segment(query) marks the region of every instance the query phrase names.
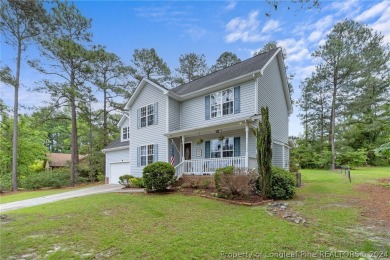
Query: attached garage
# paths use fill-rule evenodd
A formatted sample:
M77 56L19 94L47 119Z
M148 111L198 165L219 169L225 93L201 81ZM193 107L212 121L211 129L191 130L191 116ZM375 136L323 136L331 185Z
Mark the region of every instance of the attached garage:
M120 138L116 139L101 151L106 154L106 163L106 180L105 182L109 184L118 184L119 177L126 174L130 174L129 145L129 141L121 142Z
M109 183L112 184L118 184L119 178L121 176L126 174L130 174L130 163L128 162L116 162L118 163L113 162L115 163L110 163L110 168Z

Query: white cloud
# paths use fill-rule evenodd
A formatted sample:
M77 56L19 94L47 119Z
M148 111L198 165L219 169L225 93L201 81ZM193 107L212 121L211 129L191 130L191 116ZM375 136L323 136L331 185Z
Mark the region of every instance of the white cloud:
M384 42L386 43L390 43L390 8L386 8L384 12L382 14L380 18L370 25L374 30L381 32L384 36Z
M259 21L258 19L259 11L255 10L250 12L247 18L236 17L227 23L226 27L226 31L229 33L225 37L225 41L229 43L237 41L248 42L257 42L265 39L260 35L259 26Z
M279 31L280 31L280 22L277 20L272 20L272 19L268 21L264 26L261 32L264 33Z
M323 33L320 31L313 31L308 38L308 39L310 42L314 42L318 40L322 37L323 37Z
M371 7L370 9L366 10L359 15L354 19L357 21L365 21L377 16L380 14L381 14L390 8L390 2L388 1L383 1Z
M336 11L335 16L346 15L349 17L352 17L356 15L360 10L361 9L359 0L346 0L344 1L335 1L330 5L326 8L323 10L329 10Z
M292 61L299 62L306 59L310 58L310 53L308 49L305 48L295 53L290 55L291 56L287 56L288 61Z
M185 34L195 40L197 40L199 39L206 34L206 30L196 25L192 24L188 24L184 25L185 29L184 30Z
M230 11L234 9L236 7L237 3L236 1L229 1L227 5L225 6L224 10L226 11Z

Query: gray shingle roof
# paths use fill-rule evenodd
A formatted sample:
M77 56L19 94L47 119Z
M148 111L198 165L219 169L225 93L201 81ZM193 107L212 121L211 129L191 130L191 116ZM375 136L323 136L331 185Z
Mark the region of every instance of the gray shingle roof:
M183 95L191 93L213 85L227 81L262 69L264 66L270 59L279 49L274 49L267 52L260 54L248 59L233 65L226 68L212 73L205 76L179 86L169 90L178 95Z
M129 145L129 141L127 141L121 142L121 138L118 138L116 139L107 145L103 150L105 150L115 148L124 147Z

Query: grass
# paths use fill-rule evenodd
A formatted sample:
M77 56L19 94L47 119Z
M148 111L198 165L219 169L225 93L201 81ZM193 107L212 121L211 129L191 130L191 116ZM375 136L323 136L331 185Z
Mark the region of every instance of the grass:
M297 198L289 202L293 208L308 219L310 224L306 227L294 224L268 214L265 206L251 207L232 205L217 201L174 194L163 195L125 194L104 194L82 197L44 205L7 212L7 219L1 222L0 258L42 258L55 259L78 258L153 259L189 259L200 258L205 259L224 258L230 253L264 254L305 251L311 253L323 251L349 251L362 252L390 250L389 246L385 246L372 242L368 237L351 235L350 230L359 225L359 208L343 207L347 196L356 195L354 189L355 181L351 185L344 175L324 171L308 170L303 172L304 187L299 188ZM357 182L366 182L376 178L386 177L386 168L381 172L372 168L353 171L353 179Z
M34 198L51 195L66 192L75 190L89 186L91 186L96 185L94 184L92 185L83 185L82 187L78 186L74 188L67 187L65 188L54 189L50 189L31 191L26 191L10 192L2 194L0 194L0 204L8 203L23 200Z

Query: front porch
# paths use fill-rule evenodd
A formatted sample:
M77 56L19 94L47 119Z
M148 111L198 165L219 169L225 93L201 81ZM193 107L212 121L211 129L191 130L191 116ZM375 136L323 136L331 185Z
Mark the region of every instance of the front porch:
M193 129L180 130L167 133L169 148L169 156L168 161L174 162L177 177L181 177L183 174L198 175L209 175L214 174L215 170L222 167L231 166L242 169L255 168L256 154L256 138L249 129L254 119L246 118L241 120L227 122L227 123Z
M215 170L219 168L230 166L234 166L236 168L240 168L244 169L248 168L247 160L245 156L241 156L239 157L217 158L200 159L186 160L183 161L175 167L177 177L181 177L183 174L202 175L210 175L214 174Z

